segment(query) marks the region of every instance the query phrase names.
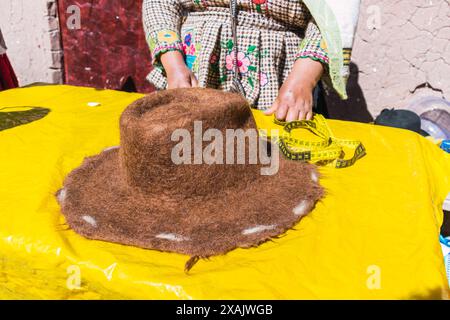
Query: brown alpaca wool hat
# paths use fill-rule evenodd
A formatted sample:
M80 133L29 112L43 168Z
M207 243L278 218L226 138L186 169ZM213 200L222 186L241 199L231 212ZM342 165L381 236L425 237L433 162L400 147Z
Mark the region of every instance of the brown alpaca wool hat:
M270 166L259 161L249 162L250 139L245 140L246 159L244 164L234 161L230 165L218 162L194 161L195 156L189 157L191 163L175 163L173 155L181 140L172 136L177 129L182 129L192 137L196 135L195 126L201 121L203 135L210 128L226 137L231 128L257 132L250 108L244 98L237 94L210 89L192 88L167 90L151 94L131 104L123 113L120 120L121 147L107 149L98 155L85 159L81 166L74 170L66 177L63 188L58 193L58 199L67 222L72 229L87 238L113 242L145 248L186 254L192 257L186 265L187 270L200 258L223 254L237 247L251 247L277 236L294 226L304 215L311 211L323 194L315 167L310 164L285 160L280 157L278 171L272 175L262 175L261 169ZM237 160L238 143L227 140L221 144L216 140L210 139L201 143L201 151L212 145L216 146L213 159L219 159L221 149L224 158L227 151L231 149L234 153L230 159ZM187 144L192 147L193 155L199 146L193 139Z

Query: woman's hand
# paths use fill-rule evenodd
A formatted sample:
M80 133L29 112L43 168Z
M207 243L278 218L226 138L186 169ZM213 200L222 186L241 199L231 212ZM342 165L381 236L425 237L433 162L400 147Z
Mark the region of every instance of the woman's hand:
M184 61L183 55L177 51L171 51L161 55L161 62L166 72L168 85L168 89L181 88L198 87L198 82L196 78L192 72L187 66Z
M321 77L323 72L323 67L321 63L310 59L298 59L295 63L291 72L286 80L283 84L275 101L272 107L264 113L267 115L271 115L275 113L278 120L292 121L297 120L312 119L313 115L312 109L313 107L313 91Z
M301 85L296 86L285 82L279 92L278 96L273 105L265 114L268 115L275 113L276 118L279 120L291 121L307 119L308 120L312 119L313 113L312 114L313 100L313 92L314 86L308 85L307 86Z

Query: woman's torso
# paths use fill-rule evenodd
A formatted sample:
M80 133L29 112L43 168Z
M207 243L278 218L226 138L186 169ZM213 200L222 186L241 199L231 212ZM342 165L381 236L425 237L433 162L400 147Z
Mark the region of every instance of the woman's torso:
M244 88L246 97L253 106L262 109L270 108L277 95L280 87L288 75L295 61L295 57L311 17L309 12L301 0L237 0L239 9L237 35L237 44L233 42L229 5L229 0L179 0L183 10L184 17L180 32L183 43L185 57L187 65L194 73L202 87L210 87L228 91L231 87L234 64L234 55L233 50L237 49L240 80ZM159 70L155 69L149 77L150 81L163 89L167 83Z
M270 19L272 19L292 29L304 29L310 18L309 12L303 1L299 0L237 0L238 7L240 11L262 15ZM187 13L191 12L212 11L221 11L228 10L230 2L230 0L180 0L182 7Z

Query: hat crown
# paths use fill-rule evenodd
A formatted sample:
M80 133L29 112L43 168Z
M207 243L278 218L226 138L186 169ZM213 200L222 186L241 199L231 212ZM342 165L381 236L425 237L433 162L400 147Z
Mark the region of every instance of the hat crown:
M203 141L203 134L212 128L224 138L230 130L244 130L251 135L252 130L257 137L256 126L247 102L241 95L210 89L194 88L190 89L174 89L153 93L132 103L121 116L120 125L121 142L120 157L121 168L127 180L128 185L142 189L147 192L159 192L166 194L206 195L254 180L260 173L261 164L249 164L249 139L245 139L246 164L228 163L225 158L227 151L233 150L236 159L237 149L235 141L223 141L222 145L216 145L221 152L211 152L215 159L214 163L203 158L207 146L219 142L217 138ZM188 161L179 162L181 158Z

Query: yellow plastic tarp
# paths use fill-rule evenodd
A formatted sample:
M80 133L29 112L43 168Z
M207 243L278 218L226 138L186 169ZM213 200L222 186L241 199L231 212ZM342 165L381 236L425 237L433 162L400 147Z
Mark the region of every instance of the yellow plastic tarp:
M88 240L68 229L54 196L68 173L81 164L84 157L96 154L107 147L119 145L118 119L125 107L142 95L67 86L45 86L10 90L0 93L0 113L3 107L43 107L51 110L45 118L0 132L0 298L89 299L113 298L166 299L382 299L439 298L448 290L442 254L438 239L439 231L443 218L442 203L450 188L450 157L430 142L414 133L403 130L342 121L328 121L336 137L361 140L367 148L367 156L351 167L344 169L322 168L321 182L328 193L314 211L281 238L252 249L240 249L198 263L188 276L182 270L187 257L179 254L165 253L104 242ZM273 128L272 120L255 111L255 116L260 127ZM93 101L99 106L87 106Z

